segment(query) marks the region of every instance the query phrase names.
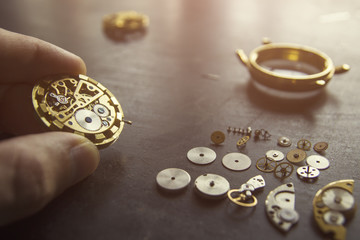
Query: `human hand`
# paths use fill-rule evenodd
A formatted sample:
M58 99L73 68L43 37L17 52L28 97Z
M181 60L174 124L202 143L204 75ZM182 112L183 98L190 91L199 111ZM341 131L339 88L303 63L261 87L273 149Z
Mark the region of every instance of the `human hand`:
M95 170L99 162L100 157L96 146L85 138L71 133L58 132L38 133L45 132L45 128L37 118L31 100L31 93L35 82L44 77L56 74L86 74L86 68L84 62L77 56L51 44L38 39L10 32L0 28L0 131L15 135L26 135L0 141L0 225L4 225L33 214L42 209L45 205L69 187L85 178Z

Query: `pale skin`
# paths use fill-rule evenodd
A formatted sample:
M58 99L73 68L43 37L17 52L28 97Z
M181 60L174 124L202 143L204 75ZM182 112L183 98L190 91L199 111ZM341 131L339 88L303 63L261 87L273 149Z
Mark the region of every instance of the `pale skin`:
M39 211L57 196L73 185L82 180L94 172L98 165L100 157L98 150L95 145L85 138L71 133L55 132L48 132L36 116L31 101L31 89L38 80L50 75L63 74L86 74L86 66L82 59L75 55L49 43L35 38L11 32L0 28L0 131L14 135L15 137L0 141L0 225L5 225L29 216Z

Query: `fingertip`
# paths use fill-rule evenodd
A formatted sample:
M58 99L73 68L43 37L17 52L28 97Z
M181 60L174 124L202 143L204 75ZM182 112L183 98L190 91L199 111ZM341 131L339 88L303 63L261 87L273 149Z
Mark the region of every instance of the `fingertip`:
M81 138L79 142L74 146L70 149L70 160L72 163L72 185L82 180L91 174L95 171L98 165L100 160L100 156L98 148L91 142L85 138Z
M100 160L100 156L99 151L94 144L84 137L72 133L58 132L47 132L47 133L28 135L5 140L0 145L0 226L31 215L40 210L53 199L70 187L82 180L94 172L98 165Z
M82 58L69 51L59 47L51 44L51 48L55 48L58 53L57 57L55 53L53 57L55 59L62 59L63 65L64 63L64 68L67 69L67 74L83 74L85 75L87 71L86 65Z

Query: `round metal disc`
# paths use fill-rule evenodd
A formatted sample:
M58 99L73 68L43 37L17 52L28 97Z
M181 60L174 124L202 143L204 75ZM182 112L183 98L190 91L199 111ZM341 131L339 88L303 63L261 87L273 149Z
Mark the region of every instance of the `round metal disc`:
M337 225L339 226L344 224L345 223L345 219L344 215L337 211L330 211L332 210L328 211L323 215L324 221L328 224L333 225Z
M97 104L95 105L94 105L93 109L96 114L101 117L106 117L110 115L110 111L107 108L107 107L102 104Z
M102 125L102 121L101 118L92 111L85 109L81 109L75 112L75 119L80 126L89 131L96 131L100 129Z
M225 140L225 134L223 132L219 131L216 131L212 133L211 136L211 141L215 144L220 144L224 142Z
M313 167L321 170L326 169L329 167L329 161L325 157L317 155L312 155L308 157L307 157L306 161L308 165L312 166Z
M216 159L216 153L212 149L205 147L197 147L188 151L187 156L188 159L192 162L196 164L205 165L203 164L208 164L212 162Z
M275 150L270 150L266 152L266 157L271 159L275 161L282 161L284 159L284 155L281 151Z
M169 190L179 190L185 188L190 183L191 179L190 175L185 171L181 169L175 168L169 168L161 171L157 174L156 181L158 185L164 189Z
M310 179L318 177L320 175L320 171L316 168L309 166L302 166L304 167L299 167L297 170L297 174L302 177L308 179Z
M293 163L298 163L302 161L306 158L307 155L305 151L301 149L294 149L292 150L287 153L287 157L288 161L289 161Z
M206 197L215 198L223 197L230 189L230 185L228 181L223 177L219 175L213 174L204 174L200 176L195 180L195 186L198 191Z
M326 206L333 210L339 211L343 211L350 210L354 205L354 198L351 193L343 189L339 188L331 188L323 192L322 199L322 200Z
M328 143L326 142L319 142L315 144L313 148L316 152L321 152L325 151L328 147Z
M229 153L223 157L222 162L225 167L231 170L238 171L240 171L248 169L251 165L251 160L247 155L240 153Z
M285 147L287 147L291 146L292 142L288 137L282 136L283 137L279 137L278 140L278 145Z

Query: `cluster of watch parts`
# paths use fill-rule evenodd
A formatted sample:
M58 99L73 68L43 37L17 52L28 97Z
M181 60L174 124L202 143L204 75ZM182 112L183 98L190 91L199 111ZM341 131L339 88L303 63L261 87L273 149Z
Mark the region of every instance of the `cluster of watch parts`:
M83 75L78 75L74 76L60 76L47 78L42 80L34 86L32 94L32 101L36 112L44 124L51 130L69 132L81 135L86 137L90 140L99 148L104 148L110 145L116 141L121 133L125 123L131 124L131 121L124 120L124 114L119 102L109 90L95 80Z
M323 170L328 168L330 164L328 159L323 156L318 154L307 156L306 151L310 151L311 147L311 142L306 139L300 139L297 143L297 148L291 150L287 152L286 156L287 162L282 162L285 158L283 153L278 150L270 150L266 152L264 157L258 159L256 165L257 169L261 171L266 173L273 172L275 177L282 179L286 178L290 176L294 170L294 165L299 165L305 162L305 166L298 166L296 172L300 179L307 181L313 181L317 179L320 174L319 170ZM284 147L289 147L292 145L292 141L287 137L283 136L278 138L278 145ZM327 149L328 145L326 142L320 142L315 144L313 149L317 152L321 154Z
M329 160L320 154L323 154L328 147L328 143L324 142L318 142L313 146L313 150L319 154L307 156L307 152L311 150L312 144L309 140L305 139L298 140L295 148L286 153L286 159L283 152L279 150L270 150L265 153L263 157L259 158L256 162L256 168L261 171L267 173L273 173L276 178L283 179L290 177L294 170L294 165L298 167L296 171L300 179L307 181L314 181L321 175L319 170L323 170L329 168ZM223 157L222 162L226 168L236 171L242 171L248 169L251 165L251 159L243 153L230 153ZM216 153L212 149L201 147L191 149L188 154L188 159L197 164L207 164L213 162L216 157ZM227 129L228 133L239 134L244 135L236 141L236 145L239 149L244 148L251 137L253 132L251 126L244 129L240 128L228 127ZM218 145L223 144L226 138L225 134L221 131L216 131L211 134L210 138L213 144ZM277 139L277 144L281 147L285 148L292 146L292 140L286 136L282 136ZM261 134L267 141L271 135L267 130L261 129L256 129L254 135L255 141ZM303 166L298 166L304 163L306 164ZM190 156L189 154L194 154ZM283 161L285 159L288 161Z
M313 149L317 154L308 156L307 152L311 151L312 143L306 139L299 139L296 144L296 148L288 150L286 154L279 150L269 150L260 158L256 162L256 168L264 173L273 173L275 177L282 181L290 176L293 172L295 167L299 179L306 182L316 180L320 174L320 170L329 168L329 160L323 156L325 150L329 147L327 142L319 142L313 145ZM323 232L335 234L335 239L344 239L345 233L344 224L355 210L355 202L352 195L353 185L353 180L344 180L329 184L319 191L316 195L313 202L315 219ZM212 173L206 173L197 177L194 182L194 189L197 194L206 199L222 199L227 197L231 202L241 207L255 207L258 203L256 196L257 191L265 187L265 178L261 175L254 176L237 188L231 189L229 181L225 177ZM280 230L287 233L299 220L299 215L295 208L295 188L293 182L288 182L277 187L268 193L265 203L265 210L270 222ZM162 189L168 191L176 191L185 189L191 182L190 174L183 169L175 168L161 170L156 177L157 185ZM227 169L237 172L245 171L251 167L252 161L248 155L240 152L229 152L222 157L222 165ZM208 147L194 147L187 152L187 159L192 163L200 166L213 163L217 157L216 151ZM228 133L234 135L243 134L235 145L245 147L253 132L250 127L245 129L227 127ZM216 131L211 134L210 139L213 144L218 145L225 143L226 135L221 131ZM292 140L284 135L277 139L277 145L283 149L292 146ZM271 136L265 129L255 130L254 138L259 132Z
M248 57L243 50L239 49L235 51L241 61L248 69L254 81L263 86L278 90L292 92L303 92L317 90L321 89L326 86L334 74L346 72L350 69L349 65L345 64L335 67L331 59L324 53L311 47L287 43L273 43L268 39L263 39L263 45L254 49Z

